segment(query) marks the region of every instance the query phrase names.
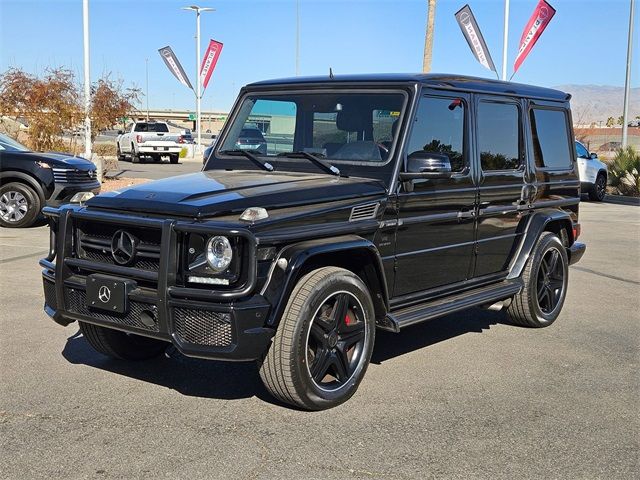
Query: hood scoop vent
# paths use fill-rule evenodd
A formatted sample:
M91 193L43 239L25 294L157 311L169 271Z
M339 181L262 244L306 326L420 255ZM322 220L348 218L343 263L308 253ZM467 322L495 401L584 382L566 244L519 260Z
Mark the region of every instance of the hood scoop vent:
M352 208L350 216L349 221L356 221L374 219L376 216L379 205L380 204L376 202L357 206Z

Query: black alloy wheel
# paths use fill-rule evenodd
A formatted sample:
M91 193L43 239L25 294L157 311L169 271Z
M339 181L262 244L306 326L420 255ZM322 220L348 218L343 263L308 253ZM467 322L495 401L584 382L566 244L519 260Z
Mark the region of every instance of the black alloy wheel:
M560 301L563 297L565 283L564 278L566 273L564 264L561 259L561 254L557 248L551 248L546 252L542 258L538 272L536 288L538 305L541 311L546 315L552 314L558 306Z
M365 316L361 303L352 293L341 291L332 294L325 300L315 313L307 337L307 350L306 363L312 380L318 388L327 391L337 390L349 382L362 358L366 341Z
M375 311L369 290L361 278L349 270L332 266L317 269L306 274L299 280L291 293L270 346L259 363L261 379L269 392L280 401L308 410L321 410L334 407L346 401L355 393L367 370L375 341Z
M551 325L559 315L566 297L568 281L568 258L566 247L554 232L543 232L532 252L521 276L523 284L522 290L514 296L507 309L508 314L512 322L518 325L539 328Z

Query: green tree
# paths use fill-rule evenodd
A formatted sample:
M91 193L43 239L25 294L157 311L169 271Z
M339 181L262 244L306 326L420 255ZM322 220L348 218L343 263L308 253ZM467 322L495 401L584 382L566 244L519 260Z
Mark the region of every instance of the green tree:
M618 125L623 125L624 121L624 117L623 116L619 116L621 117L618 117L617 122Z
M612 117L608 117L607 121L606 122L606 126L610 128L611 127L613 127L615 123L615 119Z

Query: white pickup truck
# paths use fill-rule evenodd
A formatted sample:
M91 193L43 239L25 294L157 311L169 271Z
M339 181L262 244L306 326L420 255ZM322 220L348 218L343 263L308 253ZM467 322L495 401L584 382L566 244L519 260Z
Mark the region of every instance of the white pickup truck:
M129 126L126 132L119 130L117 140L117 150L118 160L130 159L132 163L142 163L146 157L152 158L154 162L159 162L163 156L168 156L171 163L178 163L180 151L185 147L186 140L182 135L175 133L170 133L167 123L162 122L151 122L142 121L133 123Z

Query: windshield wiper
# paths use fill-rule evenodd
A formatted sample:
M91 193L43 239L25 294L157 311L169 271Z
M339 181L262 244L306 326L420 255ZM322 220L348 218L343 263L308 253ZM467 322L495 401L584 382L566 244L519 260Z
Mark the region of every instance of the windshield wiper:
M270 163L261 161L256 155L261 153L260 151L256 150L249 149L245 150L241 149L232 149L228 150L223 150L218 153L225 155L238 156L243 156L250 160L255 164L264 170L271 172L274 171L274 167Z
M296 151L292 152L281 152L276 156L283 156L289 158L304 158L309 160L320 168L328 173L333 175L340 176L340 170L336 167L316 156L308 152L302 151Z

